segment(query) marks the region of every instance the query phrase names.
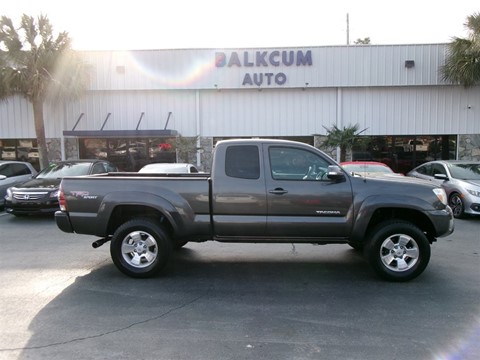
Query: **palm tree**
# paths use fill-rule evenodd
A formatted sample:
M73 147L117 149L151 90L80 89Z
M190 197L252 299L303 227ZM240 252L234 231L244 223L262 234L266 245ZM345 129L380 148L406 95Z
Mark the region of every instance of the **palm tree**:
M328 147L340 147L340 162L346 161L346 157L347 151L353 147L355 138L357 136L367 129L358 132L359 127L358 123L354 125L350 125L347 127L340 128L336 125L334 125L330 128L324 127L327 131L327 136L321 145Z
M480 12L467 17L465 25L468 31L469 35L467 39L455 37L452 42L448 44L446 61L444 66L440 69L443 79L455 83L461 84L468 87L480 83Z
M45 135L44 114L44 102L49 101L55 104L64 100L76 98L82 94L86 88L88 79L86 68L76 53L71 50L71 41L67 32L61 32L55 39L53 35L53 29L48 18L42 15L35 19L24 14L19 28L15 28L10 18L2 16L0 20L0 99L5 100L14 95L19 94L32 103L35 128L41 168L48 166L48 153Z
M194 137L187 137L179 136L175 138L174 144L177 154L177 161L185 162L188 163L192 162L191 157L196 151L202 149L197 147L197 144L199 137L198 135Z
M366 37L364 38L359 38L355 41L354 42L355 45L370 44L371 44L371 40L370 37Z

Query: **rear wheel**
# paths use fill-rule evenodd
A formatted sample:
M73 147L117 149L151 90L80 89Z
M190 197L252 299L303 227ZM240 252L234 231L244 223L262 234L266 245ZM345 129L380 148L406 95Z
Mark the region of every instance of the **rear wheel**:
M110 246L110 251L112 259L117 268L125 274L132 277L141 278L151 277L159 273L166 265L172 250L172 246L171 241L164 229L152 220L146 219L133 219L120 226L115 232L112 238Z
M365 249L365 255L373 269L381 278L391 281L401 282L410 280L420 275L425 269L428 264L430 257L430 244L425 234L417 227L411 223L400 221L388 221L378 224L369 235Z
M455 193L450 196L449 205L452 209L454 217L457 218L462 218L465 216L464 209L464 204L462 199L461 198L460 194L456 193Z

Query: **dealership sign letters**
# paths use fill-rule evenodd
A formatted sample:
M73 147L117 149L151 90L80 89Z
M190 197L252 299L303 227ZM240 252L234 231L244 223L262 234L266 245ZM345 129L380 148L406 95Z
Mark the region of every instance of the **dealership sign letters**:
M215 52L215 66L218 68L230 68L234 67L241 68L250 68L258 72L246 72L243 77L242 86L270 86L274 85L283 86L287 81L287 76L284 72L274 71L269 71L269 68L277 68L281 66L287 67L312 66L312 55L311 50L304 51L300 50L285 50L281 51L277 50L269 51L246 51L240 52L232 51L231 53L219 52ZM262 70L267 67L266 71Z

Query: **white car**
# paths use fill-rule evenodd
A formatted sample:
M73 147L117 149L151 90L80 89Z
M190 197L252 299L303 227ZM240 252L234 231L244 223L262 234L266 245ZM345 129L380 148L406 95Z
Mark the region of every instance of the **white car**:
M185 163L152 163L144 166L137 172L142 173L166 173L170 174L175 173L199 173L198 169L193 164Z

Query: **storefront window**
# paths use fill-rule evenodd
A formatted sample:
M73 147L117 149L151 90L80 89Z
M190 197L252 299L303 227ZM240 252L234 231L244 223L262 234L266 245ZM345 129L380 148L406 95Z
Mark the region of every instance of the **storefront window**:
M456 159L456 135L433 135L431 136L386 136L358 137L352 149L352 160L365 161L377 161L385 163L389 166L396 172L405 173L417 166L428 161L441 159L446 160L451 160Z
M118 138L114 139L96 138L85 138L79 139L80 149L80 158L90 158L107 159L116 165L120 171L137 171L146 164L157 162L168 163L174 163L176 160L176 154L174 146L175 142L175 138L138 138L134 139Z
M4 139L0 141L0 160L17 160L19 161L30 162L35 168L39 169L39 159L36 139Z

